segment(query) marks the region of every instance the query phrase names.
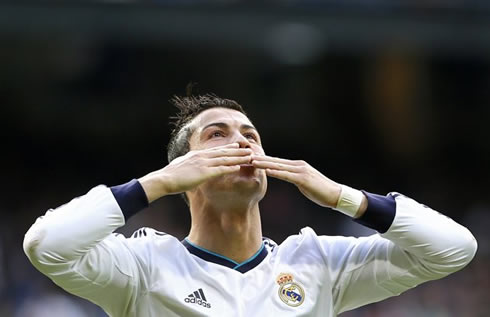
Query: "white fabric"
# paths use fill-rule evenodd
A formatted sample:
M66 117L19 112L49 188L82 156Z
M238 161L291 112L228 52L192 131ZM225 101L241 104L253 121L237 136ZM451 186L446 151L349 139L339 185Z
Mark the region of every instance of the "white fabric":
M339 198L335 210L339 211L351 217L355 217L359 209L363 199L364 195L361 191L357 190L345 185L341 185L341 190Z
M127 239L111 232L124 224L123 215L110 190L103 186L98 186L85 195L40 217L27 233L24 242L24 249L34 266L68 292L85 298L99 305L111 316L285 316L333 316L344 311L398 294L425 281L439 278L463 268L473 257L476 251L476 241L468 230L446 217L402 195L396 195L397 213L391 228L384 234L361 238L333 236L317 236L311 228L304 228L299 235L291 236L278 246L268 240L265 244L270 253L258 266L243 274L230 268L206 261L193 255L175 238L146 228L146 235ZM280 285L275 281L281 273L290 274L304 291L304 301L294 308L282 301L279 295ZM188 296L199 289L203 291L210 307L184 301Z

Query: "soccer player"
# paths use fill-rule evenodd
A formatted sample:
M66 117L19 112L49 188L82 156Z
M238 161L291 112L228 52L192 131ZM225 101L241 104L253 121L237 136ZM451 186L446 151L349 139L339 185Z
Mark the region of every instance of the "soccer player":
M475 239L467 229L445 216L401 194L395 193L382 196L359 190L334 182L305 162L271 157L264 153L259 133L237 102L212 95L174 98L180 110L168 149L169 165L140 178L115 187L97 186L84 195L39 217L26 234L23 248L34 266L67 291L100 305L111 316L335 316L342 312L398 294L423 282L440 278L463 268L474 256L477 246ZM259 202L267 192L267 176L294 183L302 194L321 206L333 208L378 231L375 235L359 238L317 235L311 228L304 228L300 234L291 236L279 245L262 236ZM192 222L189 234L183 241L150 228L141 228L130 239L112 232L123 225L129 217L162 196L183 193L190 210Z

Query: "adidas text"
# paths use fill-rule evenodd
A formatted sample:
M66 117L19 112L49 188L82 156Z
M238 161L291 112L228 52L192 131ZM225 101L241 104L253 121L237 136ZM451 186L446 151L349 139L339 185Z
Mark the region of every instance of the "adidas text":
M196 291L195 291L187 296L184 300L187 303L192 303L200 305L207 308L211 308L211 307L210 303L208 303L203 291L202 288L200 288Z
M200 299L192 298L185 298L184 302L185 301L187 303L195 303L207 308L211 308L211 305L209 303L205 302Z

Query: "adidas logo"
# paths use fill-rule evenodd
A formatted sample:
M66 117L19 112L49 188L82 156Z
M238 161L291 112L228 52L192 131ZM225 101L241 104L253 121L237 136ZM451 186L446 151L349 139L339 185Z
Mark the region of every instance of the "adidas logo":
M211 308L211 304L207 302L207 300L201 287L196 291L195 291L187 296L184 300L187 303L194 303L202 306L207 308Z

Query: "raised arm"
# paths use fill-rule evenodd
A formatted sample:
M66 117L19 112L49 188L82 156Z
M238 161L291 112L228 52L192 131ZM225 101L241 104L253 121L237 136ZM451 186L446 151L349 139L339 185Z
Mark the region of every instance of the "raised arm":
M75 199L64 205L48 212L34 223L26 234L24 241L24 251L34 266L58 285L69 292L87 299L99 305L112 315L124 315L123 309L128 307L131 302L135 300L135 294L147 283L139 272L136 260L124 237L113 235L113 231L125 223L124 215L110 188L103 186L98 186L89 191L86 195ZM134 190L138 190L138 183L134 182L130 187Z
M338 184L323 175L304 161L293 161L271 157L265 156L253 156L253 164L258 168L266 169L267 175L294 183L305 196L322 206L333 208L346 214L362 224L376 230L381 234L359 239L342 237L321 237L323 257L332 278L335 309L338 313L389 297L396 295L423 282L440 278L459 270L469 263L476 253L477 242L469 230L443 215L400 194L391 194L386 197L359 191L350 187Z
M241 164L250 162L251 149L240 149L237 144L230 144L225 146L190 152L160 170L126 184L109 188L105 186L97 186L84 195L39 217L26 234L23 245L25 253L36 268L70 293L86 298L102 307L112 315L123 316L136 300L136 295L147 287L147 263L137 253L129 241L122 236L113 234L114 230L124 225L126 219L136 212L146 207L148 203L163 196L186 191L211 178L238 170Z
M378 231L381 234L360 238L338 238L328 241L323 237L324 256L334 278L334 294L335 308L338 313L399 294L424 282L444 277L461 269L471 261L476 252L477 242L469 230L447 217L422 204L400 194L392 193L386 196L364 193L368 199L368 207L364 215L356 220Z

